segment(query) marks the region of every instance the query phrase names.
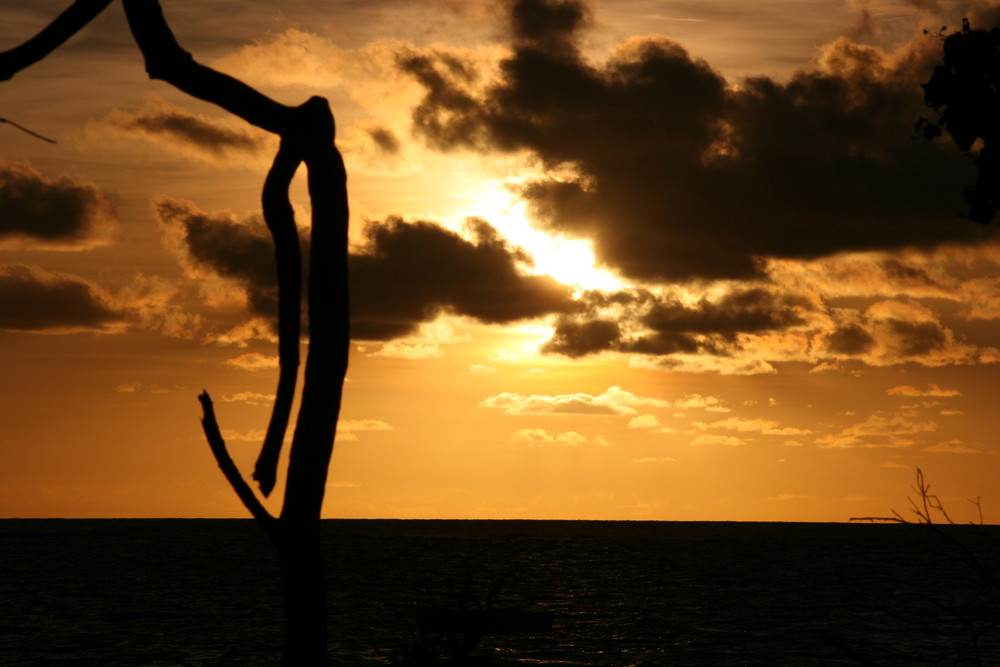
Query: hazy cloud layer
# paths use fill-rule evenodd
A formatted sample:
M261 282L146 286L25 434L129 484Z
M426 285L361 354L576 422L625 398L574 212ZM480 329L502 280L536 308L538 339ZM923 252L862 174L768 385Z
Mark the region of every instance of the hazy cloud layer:
M471 68L428 51L401 56L400 67L423 85L427 93L413 114L414 130L439 149L468 148L490 152L527 151L554 175L525 183L520 190L539 223L553 231L593 239L599 260L633 278L652 281L759 276L762 257L814 258L840 251L932 246L947 241L973 241L994 235L996 230L955 219L962 207L961 189L970 179L970 162L941 142L913 141L913 122L925 112L920 86L941 56L939 41L922 35L893 54L842 39L826 46L817 69L799 72L786 83L762 77L727 83L708 63L692 58L680 45L662 36L635 37L620 45L605 63L590 63L580 54L588 12L582 2L508 1L512 54L501 63L497 78L484 83L467 75Z
M52 178L42 174L27 164L0 160L0 247L22 247L44 249L84 249L106 243L108 234L117 221L113 195L94 185L78 183L65 176Z
M124 314L114 309L111 303L112 299L104 290L91 282L68 274L48 271L37 267L22 265L0 265L0 330L48 333L65 333L87 331L108 331L120 328L125 318Z

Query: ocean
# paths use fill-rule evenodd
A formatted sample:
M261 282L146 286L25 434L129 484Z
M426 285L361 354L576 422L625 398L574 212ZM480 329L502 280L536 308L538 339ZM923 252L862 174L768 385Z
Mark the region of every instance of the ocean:
M554 614L552 629L485 636L475 653L499 665L615 666L1000 665L1000 595L991 576L1000 574L1000 527L844 524L679 522L333 520L322 523L330 605L330 664L387 666L405 645L413 649L421 640L414 620L416 607L446 604L450 590L482 602L494 591L495 605ZM280 575L271 546L252 520L9 520L0 520L0 665L209 666L279 665L282 635Z

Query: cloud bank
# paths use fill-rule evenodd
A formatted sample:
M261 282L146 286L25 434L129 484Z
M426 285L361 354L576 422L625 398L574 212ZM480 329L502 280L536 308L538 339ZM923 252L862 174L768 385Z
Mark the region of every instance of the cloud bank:
M552 175L524 182L519 190L539 224L551 231L592 240L599 261L633 279L653 282L761 276L762 258L815 258L846 251L932 247L945 242L972 242L995 236L995 229L958 221L962 186L969 180L971 162L941 142L912 141L913 124L924 111L921 86L941 56L939 41L924 35L891 54L842 38L826 46L817 68L800 71L785 83L759 76L733 84L665 36L635 37L620 45L603 64L586 61L581 52L589 15L586 4L572 1L516 0L508 2L512 51L493 80L471 79L462 63L427 52L402 56L398 65L424 87L426 94L413 113L414 131L440 150L467 148L484 152L529 154Z

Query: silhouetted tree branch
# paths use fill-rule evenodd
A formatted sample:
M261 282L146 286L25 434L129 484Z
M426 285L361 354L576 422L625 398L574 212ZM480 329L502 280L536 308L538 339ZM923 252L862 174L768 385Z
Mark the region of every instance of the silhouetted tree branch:
M122 0L131 31L144 57L146 70L150 78L166 81L180 90L199 99L211 102L257 126L279 135L292 131L297 117L293 108L278 103L238 80L197 63L190 54L178 44L164 18L158 0Z
M915 522L906 518L896 510L892 510L892 516L851 517L850 522L877 522L921 525L931 529L943 539L955 546L982 577L985 582L992 586L999 583L991 568L985 564L963 543L955 538L952 534L940 529L941 523L935 521L935 514L939 514L947 525L958 525L950 516L939 497L931 492L931 485L927 483L921 468L916 468L916 484L911 487L917 496L917 501L912 497L907 498L912 513L916 518ZM971 502L978 508L979 523L974 525L982 525L982 511L980 498Z
M279 382L274 408L254 476L267 496L275 485L278 462L294 396L299 356L301 284L301 252L288 189L299 164L305 162L312 215L308 291L309 343L301 402L289 458L283 506L278 519L268 513L241 475L226 450L207 391L199 397L203 407L203 425L212 453L236 494L274 542L280 558L285 594L285 666L307 667L326 663L326 597L319 537L319 522L347 367L350 336L347 278L347 240L348 212L344 163L334 144L335 124L327 100L314 96L298 107L283 106L236 79L199 64L178 44L164 18L158 0L122 0L126 16L151 78L163 80L195 97L205 100L281 137L280 147L263 186L262 203L265 219L274 239L279 291ZM31 41L0 56L0 74L7 72L5 79L51 52L106 6L111 0L80 0Z
M41 60L68 40L109 5L112 0L76 0L71 6L33 38L14 48L0 54L0 81L9 80L18 72Z
M996 542L988 532L970 533L987 540L993 554L985 554L970 541L958 538L971 534L956 531L958 525L949 514L939 496L931 492L931 485L927 482L921 469L916 468L916 485L911 487L917 495L916 499L908 497L911 513L916 517L913 521L893 509L892 516L851 518L850 521L885 522L921 527L931 531L939 538L955 547L967 565L976 575L983 594L994 597L1000 584L992 563L995 559ZM968 639L964 648L972 651L975 665L982 664L979 654L980 637L997 626L998 620L993 610L984 616L981 606L972 600L967 603L935 602L939 609L948 617L961 622L968 630ZM983 525L981 502L978 498L970 502L978 508L979 522L971 522L970 528ZM933 627L924 619L916 619L925 627ZM989 609L995 609L995 600L990 597ZM934 519L938 515L943 519L943 523Z
M211 399L207 391L198 396L203 408L202 426L212 452L223 473L244 505L261 525L269 535L273 535L275 519L258 500L249 486L243 478L229 454L217 423Z
M54 144L58 142L31 130L15 122L5 118L0 118L0 123L10 124L12 126L26 133L44 141Z
M293 211L288 196L288 188L302 158L283 140L266 180L262 194L262 207L265 220L274 240L278 283L279 379L270 423L253 475L265 496L269 495L275 485L279 458L286 432L293 400L299 363L299 342L301 326L301 252Z

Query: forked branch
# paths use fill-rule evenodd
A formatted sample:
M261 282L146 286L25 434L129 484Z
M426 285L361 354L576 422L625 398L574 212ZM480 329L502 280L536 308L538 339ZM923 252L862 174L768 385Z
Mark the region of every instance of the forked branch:
M122 0L130 28L144 58L147 74L153 79L160 79L197 98L213 103L255 125L282 136L294 129L293 108L280 104L240 81L196 62L190 54L179 45L164 18L158 0Z

